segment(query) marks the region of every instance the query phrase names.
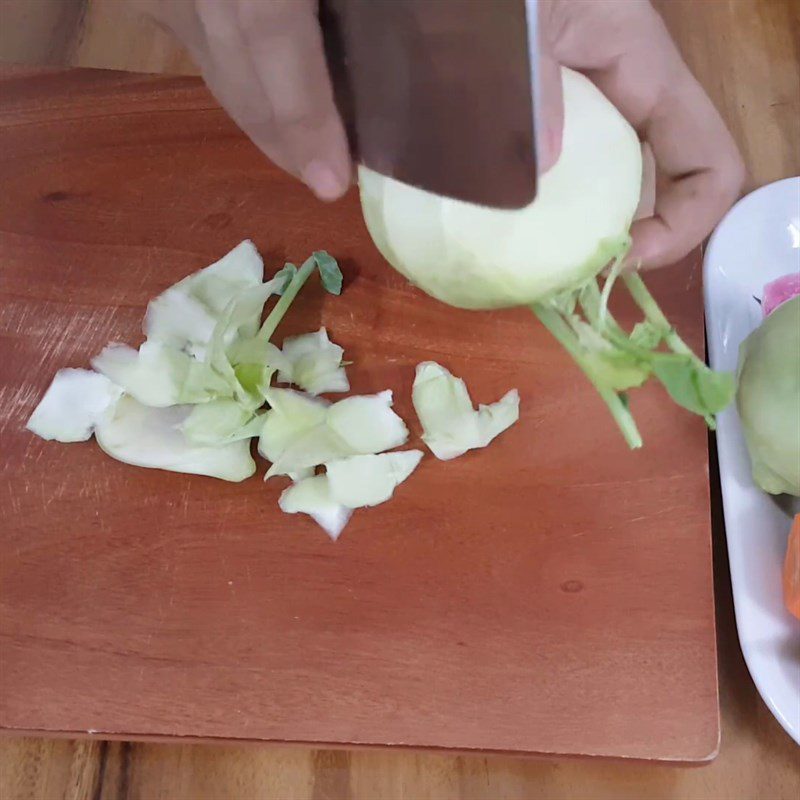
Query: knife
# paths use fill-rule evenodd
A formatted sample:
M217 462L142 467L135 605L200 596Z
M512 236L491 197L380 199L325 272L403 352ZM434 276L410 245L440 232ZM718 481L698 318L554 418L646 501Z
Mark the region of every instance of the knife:
M536 140L537 0L320 0L320 21L337 105L344 121L354 159L376 171L437 194L506 210L523 207L535 199L537 182Z

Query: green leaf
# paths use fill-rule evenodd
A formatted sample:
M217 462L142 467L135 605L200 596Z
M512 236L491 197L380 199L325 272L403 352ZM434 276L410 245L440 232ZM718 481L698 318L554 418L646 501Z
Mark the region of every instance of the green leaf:
M659 346L663 338L663 331L650 322L646 320L635 325L629 338L632 344L645 349L652 350Z
M653 360L654 373L676 403L693 412L708 418L720 412L732 401L735 391L734 376L730 373L714 372L701 362L690 356L671 353L655 353Z
M341 295L343 277L336 260L325 251L315 251L312 255L317 265L323 287L327 292L336 295Z
M621 391L640 386L646 381L651 372L649 361L616 345L596 329L573 314L569 319L570 324L577 335L579 344L585 351L585 357L600 382L614 391ZM612 336L611 332L606 332L607 336Z

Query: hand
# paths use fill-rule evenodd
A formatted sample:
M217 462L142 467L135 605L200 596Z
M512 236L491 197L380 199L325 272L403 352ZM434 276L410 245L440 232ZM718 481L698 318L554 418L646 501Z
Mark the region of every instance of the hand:
M333 200L344 194L351 182L352 170L345 132L335 105L324 53L315 0L133 0L138 7L172 32L187 48L200 69L209 88L234 120L262 151L280 167L299 178L322 200Z
M545 169L556 161L560 150L563 113L559 64L585 72L628 119L654 154L659 173L654 214L634 223L630 262L652 267L674 263L702 241L740 193L745 169L734 143L718 113L681 58L661 20L647 0L540 0L542 111L544 126L539 159ZM187 46L214 94L239 125L276 164L303 180L322 200L333 200L345 193L353 172L344 131L335 106L316 14L316 0L134 0L139 6L168 28Z
M654 215L636 221L632 228L633 246L627 263L634 265L641 260L643 267L657 267L674 263L700 244L740 194L746 171L736 146L719 114L680 56L661 19L647 0L539 0L543 134L540 158L545 169L557 160L560 148L563 113L559 64L585 72L632 124L655 157L657 173Z

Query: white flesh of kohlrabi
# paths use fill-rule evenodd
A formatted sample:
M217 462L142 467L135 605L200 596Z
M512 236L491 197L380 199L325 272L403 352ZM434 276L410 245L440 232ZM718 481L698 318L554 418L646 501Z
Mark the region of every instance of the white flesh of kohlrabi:
M519 419L519 396L516 389L512 389L498 401L489 405L481 405L475 409L464 381L455 377L442 366L434 362L423 362L417 366L416 375L413 387L413 404L424 430L422 438L437 458L444 460L455 458L472 449L485 447L498 435Z
M540 177L537 199L521 210L498 210L435 195L360 167L359 180L363 213L370 235L388 262L426 292L451 305L467 308L487 308L530 304L591 278L626 247L629 228L640 199L642 171L641 149L637 134L619 112L586 77L564 68L563 81L565 115L562 152L556 166Z

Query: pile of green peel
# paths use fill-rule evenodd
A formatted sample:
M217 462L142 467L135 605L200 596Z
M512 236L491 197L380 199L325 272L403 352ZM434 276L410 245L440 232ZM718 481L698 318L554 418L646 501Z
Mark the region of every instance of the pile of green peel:
M91 361L93 369L61 369L28 421L27 428L44 439L75 443L92 437L109 456L132 465L240 481L256 473L250 440L258 438L258 453L271 463L264 479L286 475L291 481L278 500L283 512L308 514L336 540L355 509L384 503L420 463L422 450L398 450L410 437L405 423L393 410L392 390L329 401L320 395L350 392L342 348L330 341L325 329L285 339L280 348L271 341L276 329L307 280L317 271L324 289L335 296L341 293L342 277L336 261L324 251L315 252L300 268L288 263L265 283L263 261L251 241L244 241L217 262L170 287L149 303L142 328L146 338L138 349L112 342ZM513 389L497 402L475 409L464 382L433 361L418 365L413 390L413 403L423 428L423 440L437 458L446 460L485 446L519 418L519 396ZM276 300L262 321L265 307L274 296Z

